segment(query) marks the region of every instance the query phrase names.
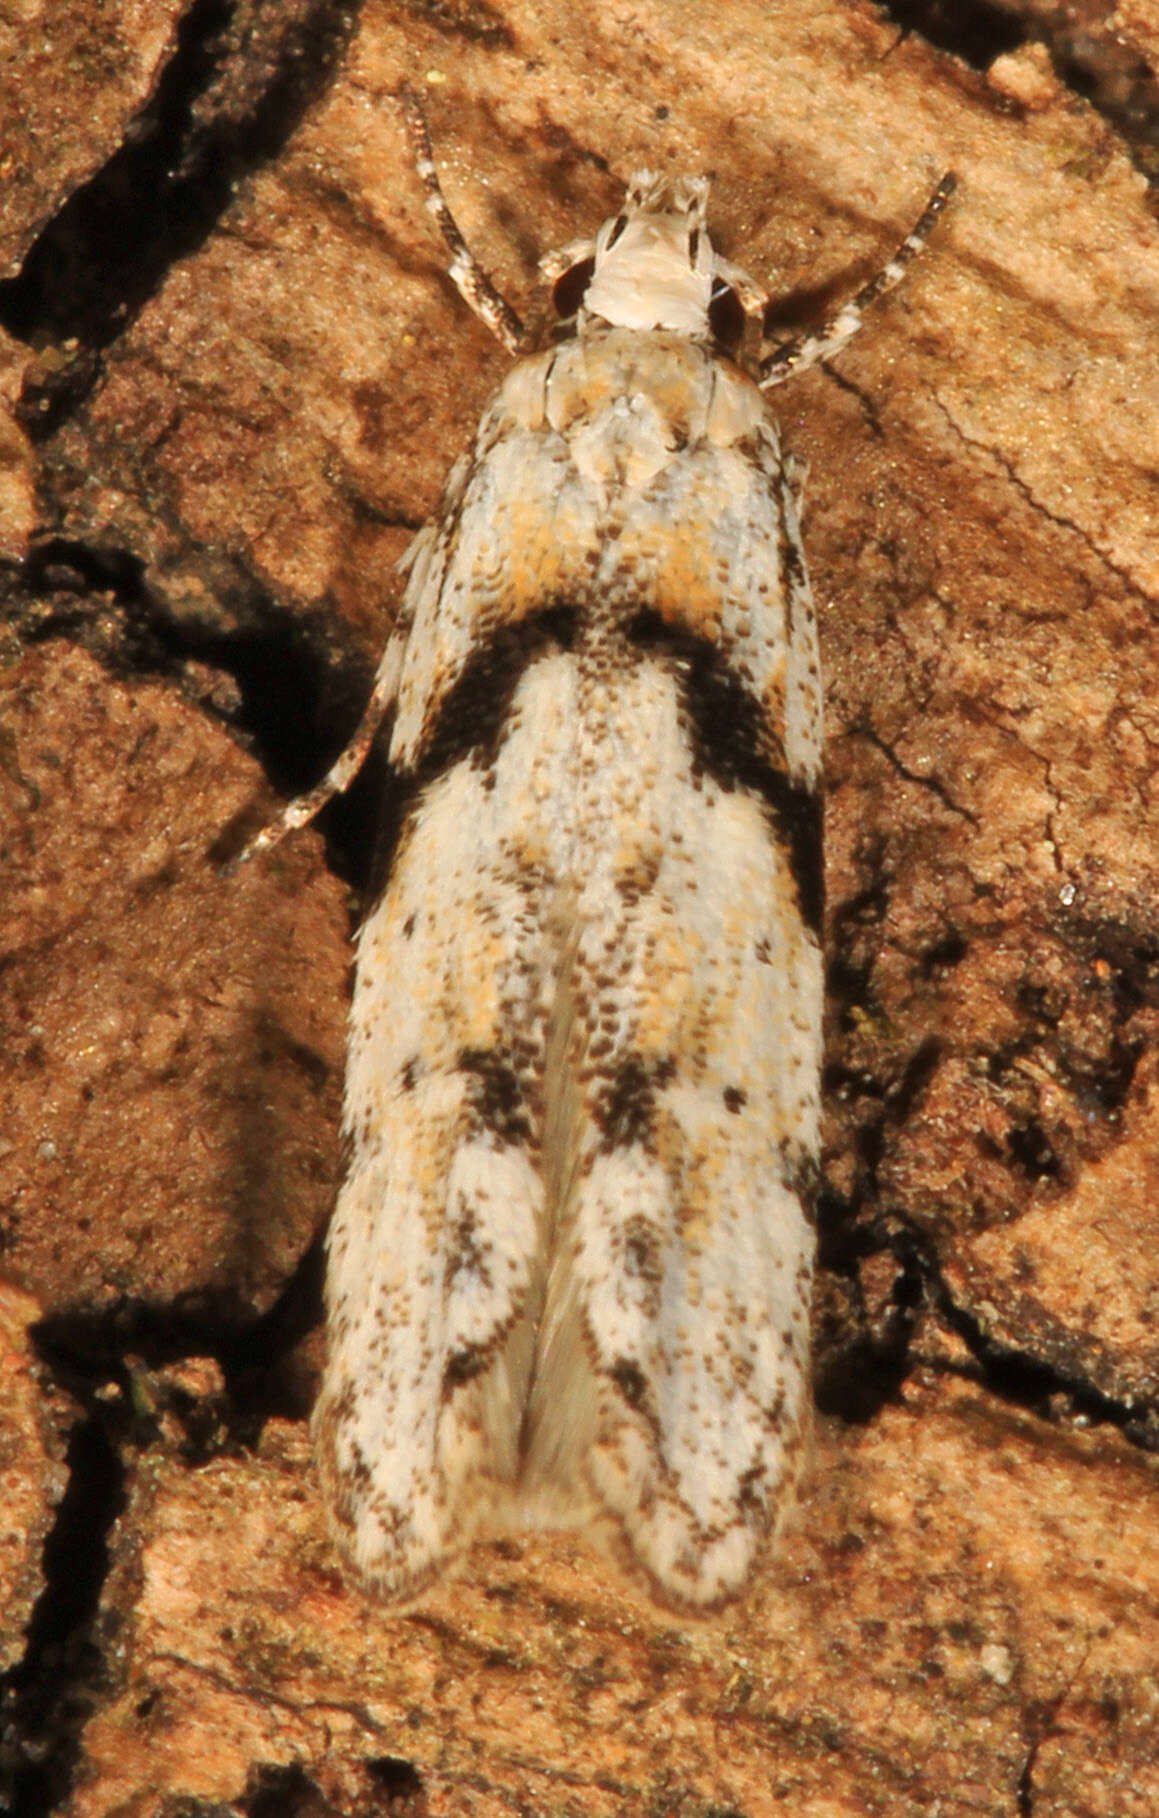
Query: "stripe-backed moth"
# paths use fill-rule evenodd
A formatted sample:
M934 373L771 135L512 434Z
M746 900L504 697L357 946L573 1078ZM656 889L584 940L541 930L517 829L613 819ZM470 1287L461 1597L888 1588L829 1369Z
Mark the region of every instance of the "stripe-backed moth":
M328 1360L314 1424L322 1483L339 1544L368 1585L391 1599L414 1596L479 1534L519 1525L579 1526L609 1548L668 1606L705 1610L736 1594L791 1503L807 1430L812 1199L817 1172L822 990L821 692L815 624L798 526L798 487L763 390L840 349L923 244L954 186L947 175L890 263L823 328L742 364L740 329L766 302L751 278L716 255L705 228L707 181L635 175L619 216L542 265L567 318L537 352L468 252L441 195L418 102L402 97L426 200L453 253L451 274L468 303L518 358L448 480L438 518L409 548L405 595L360 731L324 781L254 844L266 847L351 779L387 710L394 710L388 757L406 803L388 877L359 937L344 1113L351 1160L328 1240Z

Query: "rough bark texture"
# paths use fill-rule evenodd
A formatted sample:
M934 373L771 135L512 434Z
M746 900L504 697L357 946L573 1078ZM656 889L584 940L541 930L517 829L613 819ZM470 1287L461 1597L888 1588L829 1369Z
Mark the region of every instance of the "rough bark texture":
M1 1759L21 1814L327 1813L1016 1814L1149 1818L1159 1805L1159 925L1158 388L1159 241L1144 173L1154 162L1159 16L1149 0L1085 11L1082 47L1100 112L1067 86L1080 52L1051 55L1048 7L992 42L899 7L963 55L937 48L866 4L579 4L245 5L234 7L10 7L4 16L7 284L0 286L0 529L8 556L0 690L4 966L0 1226L7 1299ZM466 1573L402 1616L375 1608L339 1575L321 1525L305 1439L320 1229L335 1191L349 903L368 870L373 784L316 832L230 879L215 862L276 797L315 778L350 729L399 592L393 568L507 362L449 287L391 96L403 76L424 88L445 184L470 242L518 305L533 298L535 258L603 218L634 165L712 172L718 240L780 297L779 322L813 320L881 264L947 165L962 185L928 253L840 359L774 394L790 446L811 463L806 527L826 662L830 999L816 1458L796 1529L746 1601L718 1622L680 1630L616 1586L579 1542L479 1548Z
M33 1298L7 1282L0 1282L0 1479L4 1487L4 1519L0 1534L0 1606L5 1614L0 1634L0 1674L18 1668L25 1651L24 1631L43 1588L42 1553L49 1528L67 1482L58 1429L68 1419L67 1407L40 1370L30 1335L41 1310Z

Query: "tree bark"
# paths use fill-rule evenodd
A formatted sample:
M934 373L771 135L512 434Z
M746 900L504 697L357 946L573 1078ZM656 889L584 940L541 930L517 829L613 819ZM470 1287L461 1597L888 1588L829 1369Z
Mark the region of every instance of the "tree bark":
M816 1814L1151 1814L1159 1803L1155 1662L1159 1657L1159 872L1155 318L1159 237L1130 133L1069 91L1039 43L970 66L861 4L558 6L469 0L368 4L354 16L317 6L47 8L10 23L7 234L0 523L8 556L3 719L6 1141L0 1149L5 1269L39 1304L40 1395L76 1398L69 1499L23 1389L0 1408L27 1544L4 1553L10 1771L29 1809L93 1818L189 1810ZM335 1192L350 904L371 871L376 777L342 814L229 879L218 860L278 797L317 779L352 728L401 591L394 568L509 362L450 287L392 97L403 78L422 89L446 192L473 249L519 309L535 300L535 260L611 214L634 167L711 173L717 243L777 295L778 324L815 321L888 258L949 166L961 187L925 253L840 358L772 394L790 448L809 462L805 527L825 661L829 990L815 1456L794 1530L740 1605L699 1626L668 1619L616 1582L580 1541L547 1536L477 1548L464 1572L403 1613L378 1608L341 1575L321 1523L304 1424L317 1348L317 1237ZM1159 43L1155 11L1136 0L1116 18L1144 64ZM36 1544L56 1519L31 1628ZM16 1299L15 1357L33 1310Z

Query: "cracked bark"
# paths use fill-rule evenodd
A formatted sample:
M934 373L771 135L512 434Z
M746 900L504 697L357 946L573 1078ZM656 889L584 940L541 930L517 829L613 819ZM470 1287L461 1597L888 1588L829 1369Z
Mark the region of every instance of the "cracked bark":
M25 146L4 223L22 270L6 291L4 547L37 554L9 576L0 775L6 793L4 1266L40 1299L40 1349L126 1472L96 1619L66 1608L59 1560L39 1602L40 1680L20 1655L60 1467L25 1470L7 1630L9 1765L26 1811L157 1814L183 1800L246 1810L669 1811L1150 1813L1155 1807L1156 1528L1159 914L1154 534L1159 428L1151 355L1159 247L1143 184L1117 132L1055 79L1038 46L1006 52L987 78L862 8L730 3L726 21L655 3L622 18L545 6L364 7L354 23L322 8L65 9L85 56L20 62L65 126ZM236 817L319 774L351 723L397 595L393 567L506 363L449 288L389 95L402 74L427 83L436 148L464 230L517 303L531 296L535 257L606 215L634 164L711 170L722 247L785 297L778 318L796 323L857 287L950 163L963 185L929 253L836 365L776 394L788 441L810 464L806 528L827 661L830 1025L817 1456L798 1528L745 1603L718 1624L681 1631L613 1588L582 1546L550 1538L479 1550L468 1573L401 1617L375 1609L339 1579L320 1527L304 1438L316 1232L333 1196L348 916L318 835L227 883L213 870L213 842ZM334 869L364 876L368 815L329 824ZM148 202L129 271L91 225ZM80 1449L72 1479L97 1512L102 1461ZM1143 57L1159 33L1139 3L1121 11ZM114 26L133 52L114 93L107 59Z

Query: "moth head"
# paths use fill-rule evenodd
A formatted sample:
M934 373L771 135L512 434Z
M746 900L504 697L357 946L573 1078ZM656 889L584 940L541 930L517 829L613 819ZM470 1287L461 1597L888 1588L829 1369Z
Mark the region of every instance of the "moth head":
M544 268L557 281L557 305L563 313L578 306L615 327L644 331L661 328L696 337L710 334L709 313L717 261L706 227L707 179L684 177L671 182L643 170L632 177L621 213L603 223L593 242L569 248ZM566 268L560 260L570 256Z

